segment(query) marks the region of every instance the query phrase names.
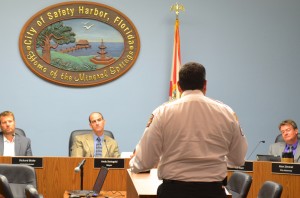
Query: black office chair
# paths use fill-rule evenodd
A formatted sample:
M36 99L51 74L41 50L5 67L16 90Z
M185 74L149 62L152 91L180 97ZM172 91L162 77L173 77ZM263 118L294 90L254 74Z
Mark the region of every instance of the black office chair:
M275 143L280 142L284 142L284 140L282 136L282 134L281 134L277 135L277 136L275 140ZM298 133L298 140L300 140L300 133Z
M19 128L15 128L15 133L21 135L25 136L26 138L26 135L24 131L25 130L23 130ZM0 131L1 134L3 132L1 131Z
M6 177L5 176L0 174L0 195L4 196L4 198L14 198L12 192L8 181Z
M25 187L25 192L26 198L42 198L43 196L39 194L37 190L33 185L30 184Z
M81 135L90 133L93 131L90 129L85 129L81 130L75 130L71 132L69 139L69 156L71 156L72 146L74 141L74 137L78 135ZM108 130L104 130L104 135L108 136L114 139L114 136L112 132Z
M258 196L257 198L280 198L282 193L283 188L281 184L271 181L265 181L259 191Z
M28 184L29 184L33 185L37 190L37 185L35 169L32 167L27 165L15 164L0 164L0 174L5 176L7 179L10 186L13 197L25 197L25 189Z
M251 186L252 182L252 176L249 175L243 172L237 171L235 171L229 179L227 183L226 187L232 195L233 198L246 198Z

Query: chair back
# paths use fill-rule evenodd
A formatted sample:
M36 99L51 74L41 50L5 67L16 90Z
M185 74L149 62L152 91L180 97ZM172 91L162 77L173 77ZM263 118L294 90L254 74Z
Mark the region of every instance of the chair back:
M230 192L231 193L233 198L246 198L251 186L252 182L252 176L243 172L237 171L235 171L229 179L226 187Z
M0 195L1 195L5 198L14 198L10 187L9 183L7 179L4 175L0 174Z
M282 134L281 134L277 135L277 136L275 140L275 143L280 142L285 142L282 136ZM298 133L298 140L300 140L300 133Z
M25 189L28 184L30 184L37 188L36 176L35 169L32 167L27 165L15 164L0 164L0 174L4 175L7 179L14 197L25 197Z
M283 188L281 184L271 181L265 181L259 191L258 196L257 198L280 198L282 193Z
M39 198L41 197L36 189L33 185L30 184L25 187L25 192L26 198Z
M25 130L23 130L19 128L15 128L15 133L20 134L18 135L22 135L26 137L26 135L24 131Z
M92 133L92 130L90 129L83 129L81 130L75 130L71 132L69 139L69 156L71 156L73 141L74 143L75 136L91 133ZM114 139L114 136L112 132L108 130L104 130L104 135L108 136Z

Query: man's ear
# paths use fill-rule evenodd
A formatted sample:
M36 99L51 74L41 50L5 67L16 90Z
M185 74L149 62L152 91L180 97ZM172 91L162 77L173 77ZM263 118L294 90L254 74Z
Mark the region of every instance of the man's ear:
M180 93L182 93L183 92L180 86L179 81L177 81L177 86Z
M207 80L204 81L203 90L202 91L205 96L207 89Z

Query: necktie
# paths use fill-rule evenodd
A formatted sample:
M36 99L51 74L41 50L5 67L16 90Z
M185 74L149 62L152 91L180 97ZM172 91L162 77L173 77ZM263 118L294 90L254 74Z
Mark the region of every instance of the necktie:
M289 153L293 152L293 147L291 146L288 147L288 151Z
M101 138L99 137L97 137L96 142L97 140L96 145L96 150L95 157L102 157L102 153Z

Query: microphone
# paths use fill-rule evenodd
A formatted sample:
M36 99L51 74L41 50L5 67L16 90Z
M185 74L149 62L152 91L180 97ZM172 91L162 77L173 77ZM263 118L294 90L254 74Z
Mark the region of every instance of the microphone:
M248 160L257 148L258 147L260 143L265 143L265 140L260 140L262 141L259 141L251 153L248 157L247 160Z
M76 172L80 172L81 169L85 163L86 159L83 159L74 170Z
M104 141L107 151L108 155L109 158L110 156L109 149L108 149L105 138Z

